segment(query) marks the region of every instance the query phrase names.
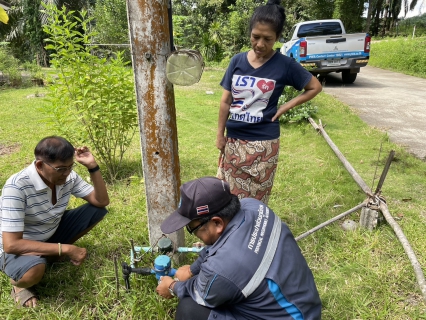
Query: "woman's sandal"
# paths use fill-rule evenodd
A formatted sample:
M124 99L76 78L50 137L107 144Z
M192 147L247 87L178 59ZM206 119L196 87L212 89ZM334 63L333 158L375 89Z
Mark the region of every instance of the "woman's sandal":
M18 292L15 292L15 288L13 287L12 286L11 296L15 303L25 307L25 303L30 299L33 297L36 297L36 295L32 288L27 288L22 290Z

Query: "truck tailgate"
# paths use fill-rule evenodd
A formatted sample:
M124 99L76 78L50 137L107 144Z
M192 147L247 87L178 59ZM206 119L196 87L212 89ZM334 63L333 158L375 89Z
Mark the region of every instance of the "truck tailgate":
M335 57L349 57L364 56L364 48L366 33L356 33L354 34L350 34L330 36L326 36L306 37L305 39L307 42L307 60L312 59L325 59Z

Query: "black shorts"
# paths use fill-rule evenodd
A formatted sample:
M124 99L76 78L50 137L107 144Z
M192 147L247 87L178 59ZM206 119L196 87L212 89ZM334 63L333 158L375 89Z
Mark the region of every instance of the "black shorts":
M105 208L100 208L87 204L86 204L75 209L70 210L66 210L56 231L46 242L51 243L59 243L70 244L70 241L83 231L91 227L100 221L106 215L107 211ZM18 255L4 253L0 258L0 270L4 272L8 276L15 281L19 281L28 270L38 264L46 264L47 262L45 257L40 256Z

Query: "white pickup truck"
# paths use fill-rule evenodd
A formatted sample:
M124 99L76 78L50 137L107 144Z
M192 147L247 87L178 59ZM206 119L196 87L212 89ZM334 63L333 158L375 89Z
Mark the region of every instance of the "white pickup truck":
M360 71L360 67L366 66L369 60L370 47L371 37L365 33L346 34L343 24L340 19L331 19L329 20L320 20L301 22L293 26L289 34L291 38L281 46L280 52L283 54L293 58L299 62L313 74L325 75L331 72L342 72L342 83L353 83Z

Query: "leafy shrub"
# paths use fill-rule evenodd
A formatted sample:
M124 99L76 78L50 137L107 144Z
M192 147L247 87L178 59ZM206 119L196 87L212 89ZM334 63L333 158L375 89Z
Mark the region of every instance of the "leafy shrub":
M19 67L19 60L14 57L8 48L4 46L0 46L0 70L3 74L2 85L8 85L14 87L19 87L23 85L23 81Z
M223 55L224 51L222 45L223 31L222 26L219 21L214 21L211 25L208 32L203 33L201 38L201 42L200 51L203 57L207 61L212 61L219 62L223 59Z
M26 62L22 64L23 71L24 70L30 73L32 79L43 79L44 77L43 72L42 74L42 69L40 66L33 62Z
M394 34L402 36L411 37L413 34L417 37L426 35L426 13L419 16L412 17L404 19L398 21L398 25L393 27L391 30L393 35Z
M120 51L120 52L124 51L124 60L131 62L130 46L106 46L106 44L129 44L129 32L127 18L126 1L120 0L103 0L101 1L96 1L96 5L92 8L90 12L95 22L91 27L95 34L91 42L95 43L103 44L103 46L92 50L101 58L114 56L116 52Z
M306 120L317 112L318 110L317 106L313 106L311 100L302 104L291 109L285 113L280 117L279 121L283 124L291 122L299 122L303 120ZM284 104L295 97L301 93L292 87L287 86L279 99L278 106Z
M215 68L219 68L226 69L228 66L230 62L231 58L226 57L219 62L213 61L205 61L205 66L208 67Z
M0 69L3 73L12 68L13 68L17 69L19 65L19 61L15 58L13 56L7 48L6 46L2 45L0 47Z
M45 6L49 22L44 27L44 31L49 35L47 49L52 51L51 58L51 63L58 71L58 76L49 87L49 92L48 96L50 103L44 107L52 124L58 133L66 137L73 143L77 145L91 145L94 149L94 153L102 164L106 167L110 180L114 180L118 174L124 154L130 144L138 126L135 94L131 68L126 67L122 53L118 53L116 57L108 60L91 54L92 47L87 45L92 34L87 31L91 19L86 17L86 11L79 12L79 16L74 15L74 11L68 11L51 6Z

